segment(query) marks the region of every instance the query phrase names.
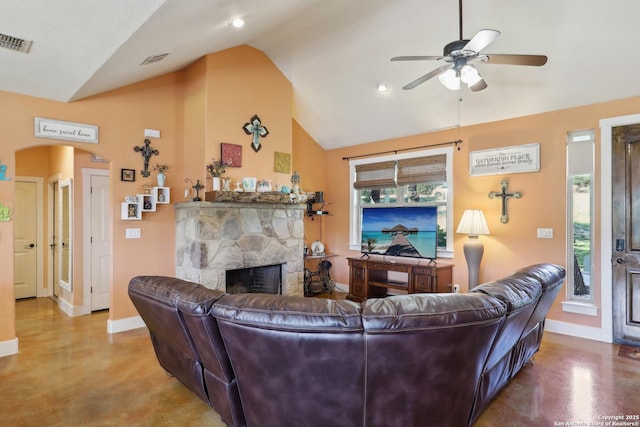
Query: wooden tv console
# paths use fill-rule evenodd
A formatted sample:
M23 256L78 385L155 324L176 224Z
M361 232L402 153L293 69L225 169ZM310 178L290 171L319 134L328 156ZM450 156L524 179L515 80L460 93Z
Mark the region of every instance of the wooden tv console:
M384 297L389 289L404 291L409 294L418 293L452 292L452 264L428 264L424 261L420 262L407 263L392 261L383 261L371 259L347 258L350 269L348 299L360 302L372 297ZM389 272L407 273L396 275L398 279L389 278Z

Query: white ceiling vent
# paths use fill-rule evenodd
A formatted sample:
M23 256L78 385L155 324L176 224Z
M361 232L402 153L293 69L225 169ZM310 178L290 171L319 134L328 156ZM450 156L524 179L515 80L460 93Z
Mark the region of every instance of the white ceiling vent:
M150 56L145 59L140 65L147 65L155 63L160 61L166 58L171 52L160 54Z
M32 43L32 41L22 39L8 35L0 33L0 47L24 53L28 53Z

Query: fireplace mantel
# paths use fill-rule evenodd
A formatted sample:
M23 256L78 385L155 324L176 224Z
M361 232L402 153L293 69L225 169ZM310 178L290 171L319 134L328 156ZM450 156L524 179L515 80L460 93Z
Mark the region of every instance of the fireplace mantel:
M188 202L175 204L176 214L176 273L177 277L199 283L210 288L224 291L226 287L226 270L255 267L283 263L283 295L303 295L304 267L304 217L306 205L302 204L284 203L204 202Z

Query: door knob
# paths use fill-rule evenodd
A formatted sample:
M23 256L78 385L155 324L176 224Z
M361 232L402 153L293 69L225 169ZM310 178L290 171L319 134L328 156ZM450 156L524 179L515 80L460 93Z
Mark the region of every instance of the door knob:
M35 245L34 243L30 243L29 245L25 245L24 248L27 249L32 249L36 246Z
M625 259L624 258L620 258L620 257L616 259L616 263L621 264L625 263Z

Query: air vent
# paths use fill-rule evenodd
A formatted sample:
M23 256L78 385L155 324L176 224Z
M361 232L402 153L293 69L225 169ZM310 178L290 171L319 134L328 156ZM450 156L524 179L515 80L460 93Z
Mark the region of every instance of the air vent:
M140 65L146 65L155 63L160 61L166 58L171 52L167 52L169 53L166 53L155 55L150 56L145 59Z
M24 53L28 53L32 43L32 41L22 39L8 35L0 33L0 47Z

